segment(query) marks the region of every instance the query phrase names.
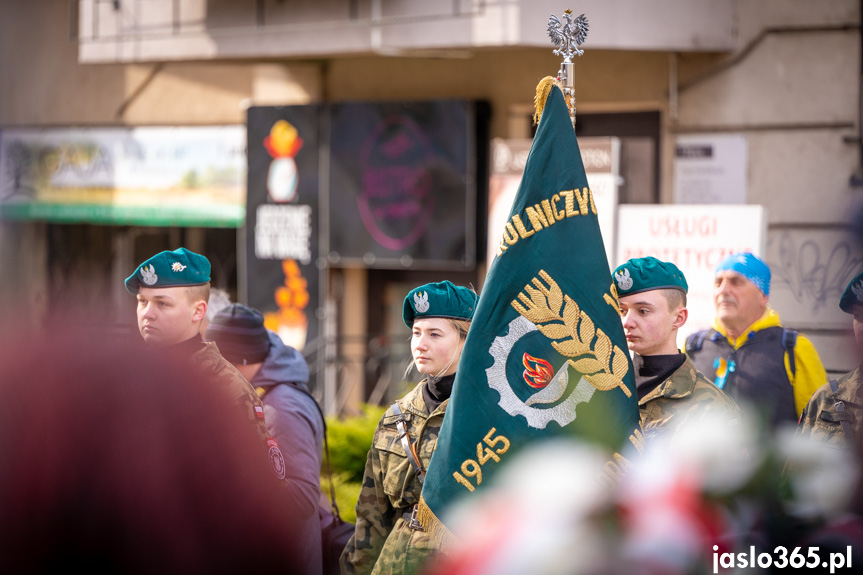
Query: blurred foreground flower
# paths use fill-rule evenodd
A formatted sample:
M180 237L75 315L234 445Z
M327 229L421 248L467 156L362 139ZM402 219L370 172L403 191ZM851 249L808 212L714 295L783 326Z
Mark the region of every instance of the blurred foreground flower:
M608 509L612 495L601 478L608 456L599 449L580 443L561 439L542 443L524 450L497 476L494 487L454 507L445 521L461 543L460 548L443 557L426 572L431 575L480 575L597 573L610 553L604 533L596 528L594 515ZM573 544L579 544L578 553L573 553Z
M772 437L756 424L758 418L752 411L737 425L707 416L678 430L673 436L653 435L647 439L645 454L625 453L630 465L616 485L609 487L602 470L612 454L575 440L560 439L526 447L500 472L491 488L452 507L445 521L461 544L429 565L424 575L605 574L669 575L713 572L714 554L748 552L753 545L760 551L772 551L776 545L793 546L820 529L821 521L845 511L858 483L857 459L852 452L840 452L797 436L790 430Z

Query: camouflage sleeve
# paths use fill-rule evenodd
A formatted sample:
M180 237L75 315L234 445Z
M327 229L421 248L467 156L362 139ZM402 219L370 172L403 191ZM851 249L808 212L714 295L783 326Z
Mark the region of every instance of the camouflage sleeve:
M379 451L374 446L374 439L368 455L361 489L356 508L356 529L341 556L341 571L343 575L364 574L371 573L389 534L393 528L396 518L396 512L383 488L383 473ZM374 437L381 432L380 424Z
M812 396L805 408L803 410L798 423L798 432L805 437L811 436L814 429L823 405L830 393L829 385L825 385L818 389Z
M693 391L692 395L680 408L678 415L683 415L683 423L692 423L700 421L707 417L724 423L729 426L735 426L740 424L742 418L740 408L730 396L717 388L706 379L700 378L698 384ZM649 426L644 429L646 436L652 431ZM684 429L683 425L677 424L675 429Z
M239 410L254 428L274 473L283 485L287 486L288 482L286 478L285 459L277 442L272 437L265 423L263 405L251 385L240 373L237 369L221 356L216 347L208 347L216 344L210 344L196 355L199 364L204 373L215 379L213 389L220 389L226 396L228 400L235 403ZM307 517L314 513L314 509L307 509L300 514ZM296 504L288 510L293 512L296 508Z
M706 394L702 397L702 413L708 413L719 414L727 418L728 425L736 425L740 423L741 417L741 410L735 401L727 394L717 389L718 394L714 393L711 397Z

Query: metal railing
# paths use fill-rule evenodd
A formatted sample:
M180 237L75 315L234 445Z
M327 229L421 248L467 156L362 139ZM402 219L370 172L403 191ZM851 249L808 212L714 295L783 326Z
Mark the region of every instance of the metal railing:
M410 358L409 346L405 338L381 333L364 336L343 336L331 338L319 337L305 345L303 354L310 367L310 389L327 414L340 414L348 408L352 397L356 396L357 386L364 386L361 402L381 405L395 398L402 391L399 386L405 382L404 373ZM353 353L343 351L346 346L355 346L362 343L363 352ZM347 374L354 369L354 376L358 370L362 377L351 377ZM333 397L328 397L327 390L333 390Z

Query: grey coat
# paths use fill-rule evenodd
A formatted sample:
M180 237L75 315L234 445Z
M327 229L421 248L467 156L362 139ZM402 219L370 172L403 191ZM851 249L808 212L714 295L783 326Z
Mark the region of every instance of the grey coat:
M319 410L312 399L293 385L307 389L309 369L304 357L295 349L285 345L275 333L269 332L270 350L260 369L251 382L256 389L263 388L262 399L266 426L281 449L286 463L286 476L290 508L296 510L298 522L301 516L305 521L297 548L306 550L306 569L294 571L298 573L320 575L322 571L320 506L322 501L320 486L320 475L324 427Z

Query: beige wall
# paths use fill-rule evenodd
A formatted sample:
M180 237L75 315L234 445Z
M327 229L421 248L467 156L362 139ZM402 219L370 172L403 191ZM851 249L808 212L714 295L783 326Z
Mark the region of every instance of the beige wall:
M248 2L233 0L184 0L177 5L170 0L124 0L116 5L99 0L79 0L79 58L87 63L164 61L283 57L332 58L344 55L463 51L472 49L547 46L546 22L552 12L561 18L564 7L555 0L457 0L453 2L430 2L426 0L358 0L351 4L342 0L307 0ZM587 40L592 49L706 51L728 50L734 47L734 0L584 0L577 8L588 15L591 33Z
M828 369L847 370L855 363L845 344L851 319L837 309L838 298L850 278L863 267L863 249L845 233L849 214L860 202L861 190L850 187L849 179L859 162L858 144L860 59L859 3L855 1L806 2L793 0L746 0L738 3L738 50L684 79L679 94L679 122L669 126L670 133L727 132L745 134L748 146L748 202L765 205L769 219L766 258L773 272L771 302L788 326L802 330L814 340Z

